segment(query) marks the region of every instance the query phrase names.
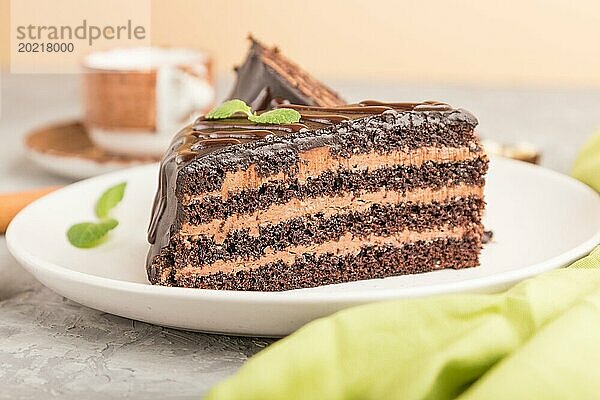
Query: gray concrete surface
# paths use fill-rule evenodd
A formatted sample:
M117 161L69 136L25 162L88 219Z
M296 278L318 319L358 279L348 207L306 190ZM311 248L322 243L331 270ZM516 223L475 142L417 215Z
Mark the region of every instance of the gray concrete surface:
M273 342L267 339L230 337L178 331L129 320L90 309L63 298L44 288L22 269L8 253L4 239L0 236L0 399L41 399L45 398L100 399L108 398L175 399L199 398L215 383L234 372L251 356ZM541 146L544 166L564 172L568 170L579 146L596 129L600 129L600 90L535 88L491 88L448 85L390 84L371 82L353 83L333 81L328 81L351 101L369 98L387 100L437 99L464 106L480 118L480 131L485 137L509 141L526 140ZM0 192L69 182L47 174L26 161L21 143L23 135L30 129L46 123L79 117L79 79L69 75L6 75L1 76L0 145ZM220 87L228 89L229 80L220 80Z

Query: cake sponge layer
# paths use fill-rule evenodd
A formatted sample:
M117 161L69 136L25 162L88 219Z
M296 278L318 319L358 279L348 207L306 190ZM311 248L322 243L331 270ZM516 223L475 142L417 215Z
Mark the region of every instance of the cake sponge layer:
M202 276L180 272L164 275L160 283L164 285L211 289L232 290L277 291L312 287L361 280L427 272L448 268L458 269L478 266L478 254L481 247L480 238L476 236L457 239L439 239L427 242L421 241L401 246L363 246L358 253L339 255L332 253L299 255L291 265L280 260L252 270L243 270L233 273L223 272Z

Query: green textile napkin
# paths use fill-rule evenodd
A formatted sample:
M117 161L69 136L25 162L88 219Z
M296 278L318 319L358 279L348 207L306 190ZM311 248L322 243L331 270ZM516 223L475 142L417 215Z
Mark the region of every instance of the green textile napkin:
M600 131L590 137L581 148L573 166L572 172L572 176L588 185L598 192L600 192Z
M487 295L463 294L376 303L352 308L313 322L253 357L238 373L215 387L208 395L208 400L226 400L317 399L321 400L454 399L600 399L600 272L600 246L589 255L567 268L549 272L523 282L503 293ZM600 134L584 147L574 169L574 175L600 191Z

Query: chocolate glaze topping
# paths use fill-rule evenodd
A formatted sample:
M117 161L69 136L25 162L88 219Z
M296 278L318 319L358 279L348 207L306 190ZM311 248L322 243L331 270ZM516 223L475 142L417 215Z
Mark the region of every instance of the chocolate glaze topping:
M369 100L355 104L333 107L321 107L297 105L287 105L283 107L297 110L301 115L301 119L298 123L278 125L268 124L256 124L242 117L219 120L210 120L200 117L190 129L185 129L176 136L175 141L181 138L181 145L176 149L178 163L185 162L224 146L244 143L261 139L271 135L275 136L308 130L312 130L354 119L380 114L388 110L407 111L451 111L452 107L447 104L430 101L419 103L408 102L402 103L387 103Z
M171 225L175 222L177 215L177 202L175 190L179 172L193 161L206 157L234 145L241 145L271 138L286 136L295 133L312 131L349 121L380 115L389 112L457 112L469 120L469 125L475 126L477 122L471 115L464 111L457 111L447 104L433 101L421 102L405 102L389 103L369 100L354 104L331 107L322 107L299 105L284 105L300 112L301 118L298 123L277 125L269 124L256 124L243 117L236 117L219 120L208 120L201 116L192 126L186 127L175 136L170 147L164 156L160 166L159 179L159 187L155 198L152 216L148 233L148 240L153 245L148 256L149 263L169 242Z

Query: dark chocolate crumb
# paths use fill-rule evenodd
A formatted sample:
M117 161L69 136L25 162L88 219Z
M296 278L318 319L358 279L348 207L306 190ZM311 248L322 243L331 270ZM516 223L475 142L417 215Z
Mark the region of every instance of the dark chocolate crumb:
M483 232L482 239L482 243L485 244L486 244L492 241L494 236L494 235L493 231L489 230L487 230Z

